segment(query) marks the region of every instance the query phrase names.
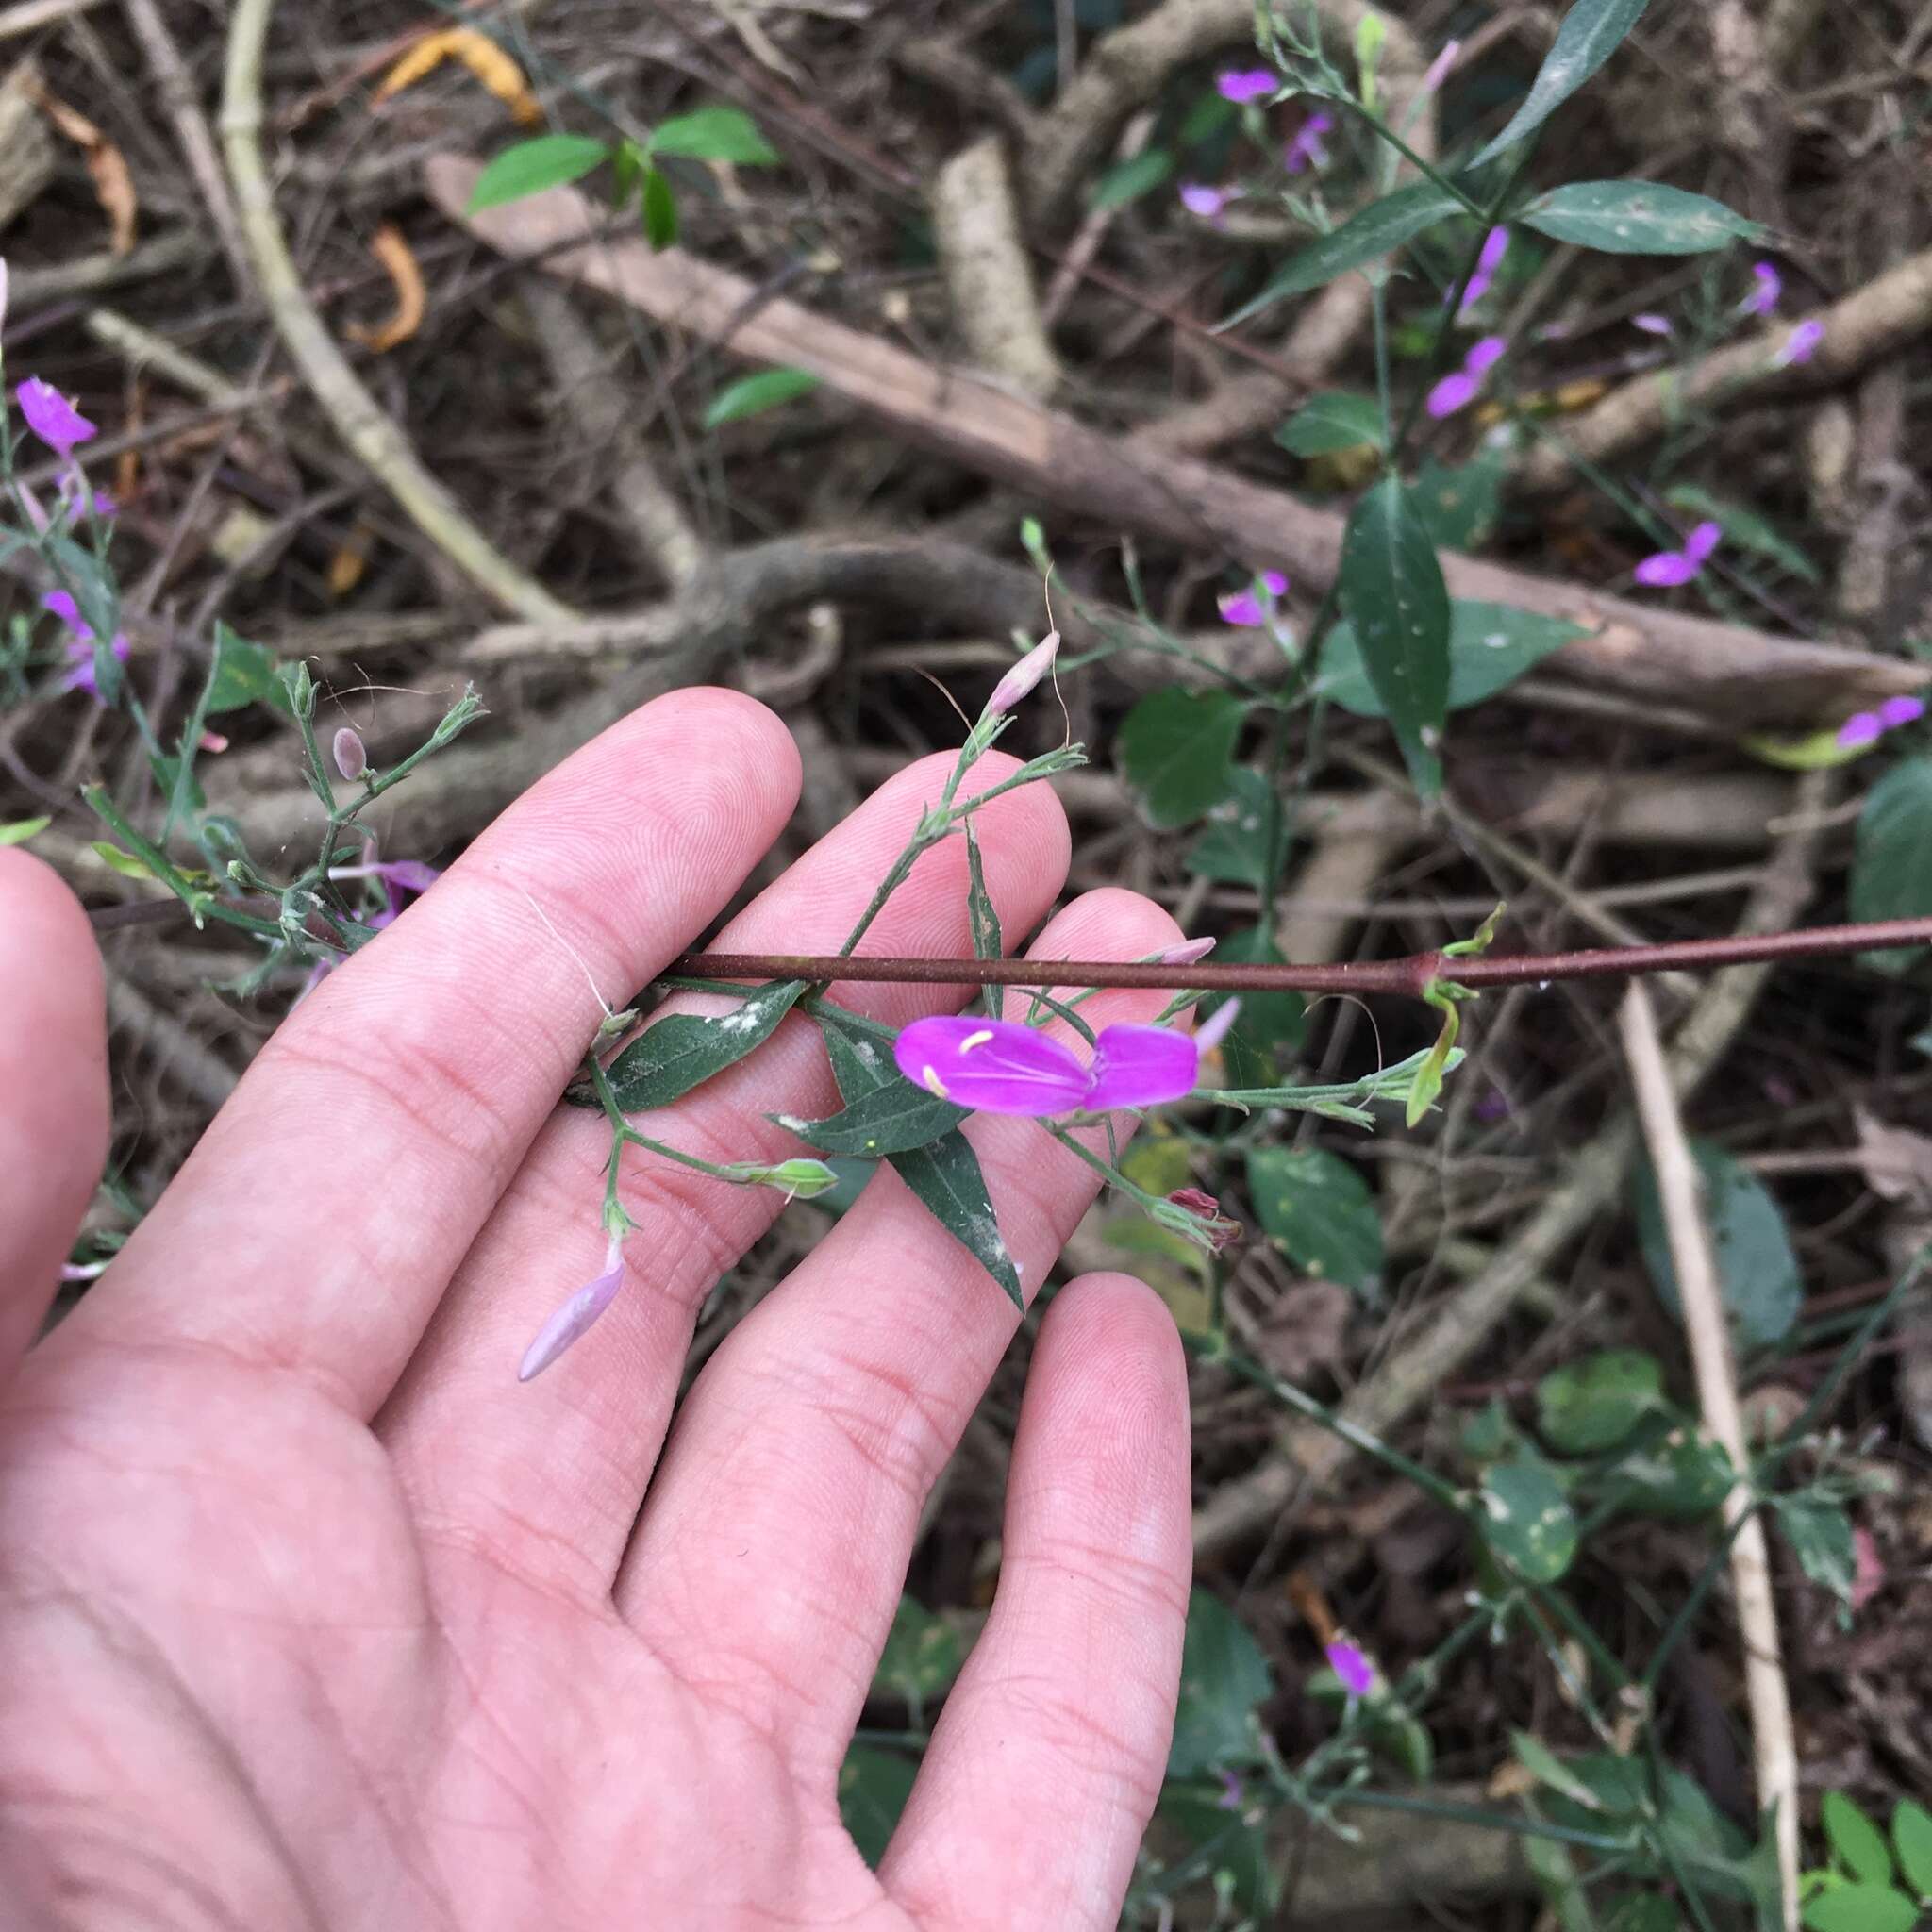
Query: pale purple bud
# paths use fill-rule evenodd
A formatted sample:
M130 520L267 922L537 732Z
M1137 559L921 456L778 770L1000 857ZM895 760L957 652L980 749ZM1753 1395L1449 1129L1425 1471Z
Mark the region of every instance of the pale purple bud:
M1375 1677L1374 1666L1362 1651L1345 1640L1338 1640L1325 1646L1326 1659L1352 1699L1366 1696L1374 1688Z
M1774 359L1774 366L1781 368L1809 362L1825 335L1823 322L1813 318L1803 322L1796 325Z
M1331 158L1322 138L1333 128L1332 116L1318 112L1310 115L1284 151L1283 161L1286 171L1291 175L1298 174L1310 166L1318 168L1325 167Z
M1701 565L1716 548L1722 537L1722 526L1714 521L1704 521L1695 525L1685 541L1684 552L1692 563Z
M1688 583L1700 574L1701 565L1682 551L1666 551L1644 558L1636 566L1633 575L1638 583L1654 588L1676 587Z
M1916 722L1925 714L1926 707L1924 700L1915 696L1900 695L1886 700L1879 706L1877 714L1883 727L1888 731Z
M1059 632L1050 632L1003 675L986 707L986 717L1003 716L1035 689L1052 669L1060 642Z
M1179 966L1191 965L1206 958L1217 944L1217 939L1210 937L1189 941L1170 947L1157 955L1155 962L1161 965Z
M1183 206L1190 213L1204 219L1212 219L1221 213L1228 197L1224 191L1205 184L1186 183L1179 188L1179 198Z
M1244 1801L1242 1782L1234 1773L1223 1769L1220 1774L1224 1788L1222 1797L1216 1801L1218 1808L1230 1811L1240 1811Z
M1464 361L1464 371L1472 376L1478 379L1504 356L1507 344L1503 337L1491 335L1480 339L1469 349Z
M1426 71L1422 83L1422 92L1425 94L1433 93L1440 89L1454 66L1461 49L1461 42L1452 39L1444 44Z
M1757 284L1741 304L1743 312L1762 317L1772 314L1777 308L1782 290L1781 276L1775 267L1767 260L1755 263L1752 271Z
M345 780L354 781L363 776L368 765L366 746L354 727L342 726L335 733L332 743L332 754L337 770Z
M1217 90L1223 97L1238 104L1249 102L1277 92L1279 81L1273 70L1255 69L1225 72L1217 76Z
M1882 733L1885 727L1876 712L1862 712L1848 718L1837 732L1837 742L1841 749L1856 749L1874 742Z
M1641 331L1654 336L1668 337L1674 334L1674 325L1666 316L1653 312L1642 312L1632 317L1632 325Z
M1230 997L1196 1027L1193 1039L1198 1053L1204 1056L1219 1047L1235 1024L1241 1005L1239 997Z
M607 1249L604 1273L575 1292L546 1322L522 1358L517 1377L526 1383L551 1366L593 1325L614 1298L624 1279L623 1236L611 1235Z
M1463 409L1475 398L1479 384L1466 373L1457 372L1441 378L1431 390L1426 401L1427 413L1434 419L1442 420Z
M73 402L54 387L38 377L29 377L19 385L15 393L29 429L43 442L62 458L70 458L75 445L91 440L96 433L96 425L80 414Z

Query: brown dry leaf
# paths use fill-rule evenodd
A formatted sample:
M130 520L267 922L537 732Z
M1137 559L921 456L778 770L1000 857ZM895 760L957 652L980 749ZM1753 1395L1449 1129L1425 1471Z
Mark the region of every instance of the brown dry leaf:
M138 196L127 162L118 146L105 137L92 122L48 91L36 77L28 82L31 99L59 133L81 149L100 204L109 222L111 251L117 255L125 255L134 246L138 213Z
M521 125L536 125L541 122L541 109L517 62L485 34L472 28L455 27L429 33L402 56L390 69L373 92L375 104L388 100L453 58L466 67L483 87L504 104Z
M395 225L384 224L372 242L372 251L388 273L395 288L396 308L391 319L374 327L352 322L346 330L350 337L376 353L383 353L410 339L420 327L425 311L426 294L423 275L406 240Z
M332 595L341 598L353 591L364 575L374 544L375 533L367 524L358 522L331 557L326 573L327 588Z
M1301 1382L1317 1371L1333 1365L1344 1356L1353 1302L1349 1290L1338 1283L1313 1279L1298 1282L1284 1292L1270 1310L1259 1335L1257 1351L1267 1365L1288 1380Z

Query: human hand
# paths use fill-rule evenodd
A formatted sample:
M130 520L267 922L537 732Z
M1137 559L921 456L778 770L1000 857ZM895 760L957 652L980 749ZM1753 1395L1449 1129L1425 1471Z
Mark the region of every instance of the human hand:
M714 1354L670 1427L691 1324L708 1292L777 1212L777 1197L627 1156L628 1283L594 1332L539 1381L518 1385L518 1357L557 1302L600 1268L603 1119L556 1107L601 1017L584 975L620 1001L700 934L787 822L800 779L790 736L748 699L687 690L610 729L518 803L392 930L331 975L274 1036L168 1191L74 1313L23 1359L103 1160L108 1123L100 973L87 922L54 875L16 851L0 858L0 1921L35 1927L361 1927L1111 1926L1166 1760L1189 1581L1187 1395L1177 1338L1158 1298L1127 1276L1088 1275L1055 1298L1035 1350L1009 1478L999 1593L876 1876L840 1826L835 1781L900 1591L921 1507L1016 1326L1013 1308L888 1171ZM742 912L720 945L828 950L838 944L951 760L902 774ZM782 1158L797 1147L764 1113L827 1114L838 1103L814 1030L794 1016L758 1053L641 1125L708 1158ZM1038 1285L1094 1191L1093 1174L1027 1120L977 1118L968 1126L1023 1279ZM1007 933L1029 931L1061 888L1069 846L1058 803L1039 785L990 804L978 820L988 882ZM867 950L967 952L962 841L929 853L877 922ZM1179 939L1164 912L1124 891L1078 899L1040 935L1042 956L1131 958ZM838 997L895 1024L943 1004L944 990L867 986ZM1107 992L1088 1009L1095 1024L1151 1018L1160 994ZM989 756L968 792L1014 768Z

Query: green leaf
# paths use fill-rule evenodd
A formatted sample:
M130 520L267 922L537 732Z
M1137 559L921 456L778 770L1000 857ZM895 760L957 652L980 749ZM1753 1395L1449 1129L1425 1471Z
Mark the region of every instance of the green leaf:
M37 836L52 824L51 816L44 816L0 824L0 847L20 844Z
M1891 1836L1898 1865L1910 1890L1923 1900L1932 1899L1932 1813L1911 1799L1900 1799L1892 1814Z
M1589 1811L1602 1811L1602 1804L1592 1786L1533 1735L1519 1729L1511 1732L1512 1750L1519 1762L1541 1784L1560 1792Z
M1362 1294L1379 1291L1384 1257L1383 1232L1375 1198L1357 1168L1327 1149L1264 1146L1249 1150L1246 1164L1247 1184L1260 1224L1269 1236L1305 1273L1336 1280Z
M1665 493L1667 503L1693 517L1717 522L1730 544L1764 557L1807 583L1818 584L1822 575L1807 554L1756 512L1690 483L1672 486Z
M886 1156L895 1172L934 1217L976 1257L1018 1308L1025 1306L1019 1276L1000 1231L978 1161L969 1141L955 1128L927 1143ZM892 1060L889 1029L874 1030L857 1017L826 1005L812 1011L824 1034L836 1083L848 1108L887 1085L908 1087Z
M1552 1448L1568 1455L1592 1455L1610 1448L1626 1439L1643 1415L1661 1404L1663 1373L1656 1357L1641 1351L1623 1349L1599 1352L1551 1372L1539 1383L1537 1392L1541 1433Z
M1473 165L1481 165L1531 134L1561 104L1596 74L1641 18L1649 0L1578 0L1566 14L1524 102L1503 129L1477 155Z
M1856 1553L1851 1522L1842 1507L1816 1497L1792 1495L1774 1498L1774 1516L1807 1578L1849 1603L1856 1581ZM1890 1876L1890 1861L1887 1857L1884 1875ZM1869 1875L1854 1867L1856 1876Z
M971 1111L941 1099L901 1076L866 1093L838 1114L816 1121L784 1113L766 1116L816 1147L831 1154L880 1158L924 1146L959 1125Z
M607 159L612 151L608 143L595 138L567 133L550 133L515 143L493 158L479 173L465 211L472 214L580 179Z
M1689 255L1725 246L1730 241L1761 236L1761 227L1711 198L1657 183L1613 181L1569 183L1539 197L1523 209L1516 219L1554 239L1603 252L1647 255Z
M641 214L647 243L655 252L675 245L678 238L678 219L674 192L667 177L657 168L648 168L641 176Z
M1491 536L1500 514L1503 483L1507 471L1507 452L1486 442L1467 463L1446 466L1432 456L1423 459L1410 491L1413 507L1439 550L1473 551Z
M756 415L810 392L820 387L820 377L797 368L775 368L750 375L728 385L712 399L702 419L704 428L710 429Z
M838 1778L838 1798L841 1821L869 1867L877 1868L909 1797L919 1767L906 1755L857 1742L847 1752Z
M619 1108L626 1115L667 1107L750 1053L774 1032L806 990L804 981L773 982L754 991L733 1011L714 1018L675 1013L650 1028L617 1057L607 1072Z
M1462 210L1461 201L1431 181L1420 180L1407 185L1363 208L1339 228L1300 249L1268 282L1259 292L1221 325L1224 328L1240 324L1287 297L1316 288L1346 272L1380 258L1441 221Z
M1306 1003L1298 992L1243 993L1236 1023L1221 1048L1226 1086L1256 1089L1273 1084L1277 1075L1276 1050L1298 1047L1306 1032ZM1259 926L1241 929L1222 940L1215 956L1230 963L1286 963L1269 933ZM1203 1020L1224 1003L1224 995L1203 1001L1197 1010Z
M1152 147L1104 171L1091 189L1088 205L1095 210L1114 208L1130 204L1162 184L1174 172L1174 158L1165 148Z
M660 124L649 136L646 146L651 154L731 162L742 165L771 165L781 160L749 115L737 108L720 104L708 106Z
M1246 767L1232 771L1228 794L1208 811L1207 829L1189 850L1183 861L1189 872L1210 879L1250 886L1258 891L1266 888L1271 845L1278 834L1281 808L1278 794L1263 774Z
M131 880L149 880L156 876L145 861L105 840L91 841L92 848L112 871Z
M1571 1507L1553 1473L1541 1459L1526 1456L1491 1467L1482 1477L1482 1532L1491 1550L1526 1580L1539 1583L1554 1582L1566 1573L1577 1550L1577 1526Z
M216 664L205 709L208 715L225 713L258 702L292 716L292 703L281 675L281 661L270 651L242 638L218 622L215 630Z
M1849 912L1857 922L1920 916L1932 912L1932 865L1926 858L1932 848L1932 756L1921 756L1899 761L1867 794L1858 818L1849 888ZM1864 962L1889 972L1902 971L1923 956L1923 948L1891 948L1861 956Z
M1537 613L1483 602L1457 599L1451 607L1447 710L1454 713L1493 696L1573 640L1587 634L1581 626ZM1353 625L1345 620L1331 627L1322 652L1318 691L1356 716L1384 717L1383 702L1371 683Z
M1343 611L1353 627L1369 678L1397 736L1419 792L1426 799L1441 790L1441 768L1436 747L1447 713L1452 607L1432 543L1400 480L1391 475L1367 491L1354 508L1344 535L1338 584Z
M1249 1917L1241 1923L1271 1924L1281 1897L1284 1860L1277 1860L1271 1853L1265 1824L1251 1822L1246 1812L1228 1809L1221 1796L1209 1796L1188 1785L1168 1784L1158 1800L1159 1821L1178 1833L1192 1850L1192 1868L1212 1874L1216 1886L1226 1883L1231 1903Z
M1191 1595L1185 1633L1178 1703L1168 1765L1168 1777L1189 1777L1254 1763L1262 1759L1256 1712L1274 1689L1268 1663L1255 1639L1228 1607L1209 1591L1197 1587Z
M1737 1478L1725 1449L1690 1419L1667 1412L1648 1418L1633 1445L1625 1444L1613 1474L1616 1500L1632 1511L1671 1521L1690 1521L1708 1514L1723 1505Z
M1193 691L1173 687L1151 692L1138 702L1119 728L1118 740L1122 768L1129 786L1139 795L1144 818L1157 829L1174 828L1196 821L1229 794L1233 783L1231 756L1248 709L1244 701L1224 691Z
M1893 1876L1891 1857L1882 1833L1874 1823L1844 1793L1834 1790L1825 1792L1821 1802L1821 1822L1835 1857L1854 1879L1866 1884L1890 1886Z
M964 1653L958 1636L946 1622L925 1609L913 1596L903 1594L874 1674L874 1690L897 1694L911 1709L915 1728L923 1724L924 1706L948 1690L962 1666Z
M1888 1885L1852 1884L1824 1890L1804 1905L1802 1923L1811 1932L1911 1932L1920 1916L1915 1902Z
M1381 407L1373 397L1344 391L1324 391L1313 396L1277 433L1276 440L1294 456L1309 457L1369 445L1381 448L1386 430Z
M1738 1340L1746 1346L1766 1346L1783 1338L1796 1319L1802 1298L1802 1281L1780 1208L1763 1184L1714 1143L1693 1140L1690 1146L1700 1173L1705 1219L1711 1237L1723 1299ZM1643 1257L1658 1294L1674 1314L1679 1312L1679 1295L1654 1176L1646 1162L1635 1178L1637 1225Z

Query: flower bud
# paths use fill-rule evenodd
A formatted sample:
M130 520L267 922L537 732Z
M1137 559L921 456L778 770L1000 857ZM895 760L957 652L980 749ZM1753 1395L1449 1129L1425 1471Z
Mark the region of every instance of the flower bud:
M353 727L343 726L335 733L332 745L333 758L338 771L344 779L354 781L364 776L368 764L366 748L358 734Z
M749 1184L771 1186L783 1191L791 1198L810 1199L830 1190L838 1184L839 1175L826 1162L812 1158L797 1157L774 1164L731 1163L727 1171L731 1178Z
M1218 942L1212 936L1187 941L1169 947L1158 955L1155 963L1169 966L1183 966L1197 963L1208 956Z
M997 685L986 708L985 716L991 718L1004 715L1033 691L1052 668L1060 643L1059 633L1055 629L1007 671Z
M1237 1019L1241 1003L1238 997L1230 997L1196 1028L1193 1039L1198 1052L1204 1056L1219 1046L1232 1028Z
M1219 1253L1239 1241L1245 1232L1241 1224L1224 1215L1216 1197L1197 1188L1188 1187L1171 1192L1166 1198L1168 1204L1188 1217L1190 1224L1185 1231L1191 1239L1197 1241L1213 1253Z

